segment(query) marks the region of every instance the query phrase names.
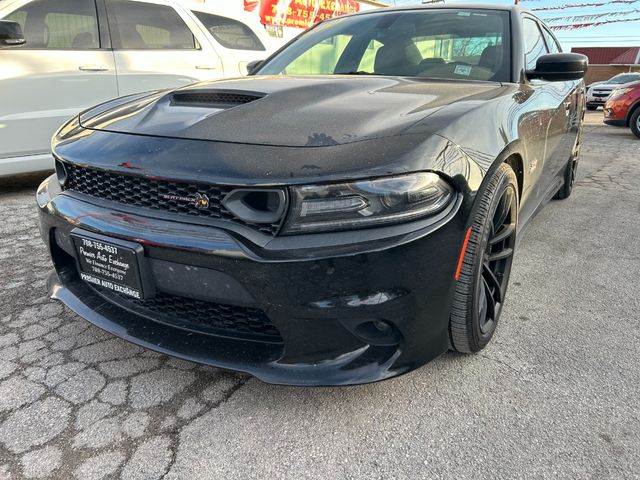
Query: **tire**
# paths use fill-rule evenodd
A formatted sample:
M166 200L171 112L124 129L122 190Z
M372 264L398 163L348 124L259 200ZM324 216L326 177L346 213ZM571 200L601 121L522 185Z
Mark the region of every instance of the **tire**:
M453 350L465 353L472 353L483 349L490 341L495 331L503 305L510 272L515 244L518 207L518 187L516 175L509 165L503 163L492 175L478 200L478 208L470 232L457 282L449 324L450 345ZM505 236L503 240L491 245L501 235ZM491 260L492 256L497 257L504 254L504 258ZM493 273L492 267L500 268ZM504 222L499 221L504 214ZM504 213L505 205L509 210Z
M640 138L640 108L637 108L633 114L630 119L630 127L632 132L636 137Z
M564 183L556 193L553 198L557 200L563 200L567 198L571 195L575 181L578 161L576 158L571 158L567 163L563 175L564 179Z
M586 106L587 110L593 111L597 110L598 106L596 105L588 105Z
M563 175L564 180L563 184L553 197L553 199L559 200L563 200L567 198L571 195L575 181L577 172L578 162L580 154L581 140L582 130L580 130L574 146L570 160L567 163Z

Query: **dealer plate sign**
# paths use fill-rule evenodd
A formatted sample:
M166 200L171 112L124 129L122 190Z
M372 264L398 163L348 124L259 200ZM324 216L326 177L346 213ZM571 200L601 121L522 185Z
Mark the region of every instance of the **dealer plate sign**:
M117 240L109 241L98 239L92 235L85 235L73 232L72 236L77 254L80 278L91 284L138 299L144 298L140 272L139 259L142 255L142 246L129 242L125 245Z

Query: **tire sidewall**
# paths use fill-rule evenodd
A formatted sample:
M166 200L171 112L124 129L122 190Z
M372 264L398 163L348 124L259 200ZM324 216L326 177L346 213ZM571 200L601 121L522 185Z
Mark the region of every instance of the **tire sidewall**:
M515 175L512 170L506 171L495 172L501 176L495 190L489 194L492 195L490 206L479 236L481 240L474 254L474 290L473 299L471 303L472 327L472 334L476 345L483 349L491 339L497 326L500 316L502 304L496 313L496 317L490 332L482 333L480 329L479 312L479 306L481 298L484 294L482 280L483 255L488 242L491 229L490 227L498 205L503 194L507 189L511 188L516 200L516 226L517 224L517 207L519 203L518 190ZM506 273L507 277L507 286L513 257L511 256ZM490 193L486 191L485 195Z
M630 127L632 132L636 137L640 138L640 125L639 127L638 123L640 120L640 108L639 106L631 117L630 122Z

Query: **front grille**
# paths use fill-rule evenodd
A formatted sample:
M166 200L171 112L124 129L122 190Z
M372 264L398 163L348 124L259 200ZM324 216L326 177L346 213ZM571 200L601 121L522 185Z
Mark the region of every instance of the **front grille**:
M163 293L159 293L153 298L142 300L135 299L128 296L92 286L95 290L108 299L121 306L159 322L173 326L201 333L226 336L242 339L274 343L282 343L282 336L263 311L259 309L221 304Z
M262 98L262 96L255 95L217 92L177 92L172 95L172 102L177 104L186 105L193 104L219 106L225 107L242 105Z
M244 221L236 217L223 206L222 200L234 188L225 186L156 180L140 176L107 172L65 163L66 179L64 189L123 204L171 213L203 218L227 220L244 225L273 236L279 228L282 221L268 224L258 224Z

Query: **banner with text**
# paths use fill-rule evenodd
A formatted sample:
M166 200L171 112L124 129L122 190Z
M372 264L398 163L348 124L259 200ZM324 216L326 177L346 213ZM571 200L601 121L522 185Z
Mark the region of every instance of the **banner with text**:
M262 23L266 25L275 25L287 27L307 28L323 20L344 14L360 12L360 4L355 0L244 0L244 10L258 13Z

